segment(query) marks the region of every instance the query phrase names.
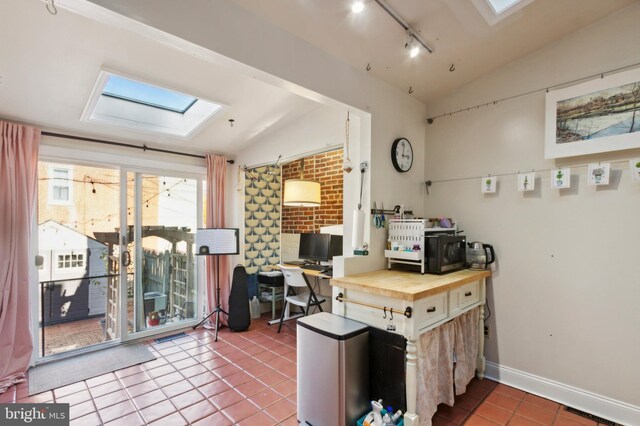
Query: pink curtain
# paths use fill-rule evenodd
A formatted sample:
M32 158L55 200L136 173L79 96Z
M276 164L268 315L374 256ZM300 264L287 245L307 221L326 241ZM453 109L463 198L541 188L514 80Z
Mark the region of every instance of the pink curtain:
M466 387L473 377L475 377L479 347L478 340L480 307L477 307L455 318L453 321L455 329L455 352L457 361L454 375L455 391L456 395L460 395L466 392Z
M36 212L35 205L37 178L38 152L41 134L39 129L0 121L0 393L5 392L11 385L24 381L24 375L28 368L33 349L30 314L29 287L29 271L32 260L30 253L32 220Z
M418 341L418 357L417 361L418 371L418 384L417 388L418 399L416 409L420 416L420 426L431 426L431 420L437 409L438 404L444 403L450 406L454 404L453 358L455 339L454 324L450 321L420 335Z
M206 222L206 227L211 228L225 228L225 180L227 159L222 156L206 155L207 167ZM221 291L220 296L223 309L228 312L228 302L230 291L229 268L229 260L228 256L219 256L219 263L220 267L219 276L216 268L216 263L215 256L206 256L206 263L207 293L209 312L213 310L217 305L215 288L216 276L220 277L220 287ZM220 316L221 321L225 326L227 323L227 318ZM216 320L212 317L210 323Z

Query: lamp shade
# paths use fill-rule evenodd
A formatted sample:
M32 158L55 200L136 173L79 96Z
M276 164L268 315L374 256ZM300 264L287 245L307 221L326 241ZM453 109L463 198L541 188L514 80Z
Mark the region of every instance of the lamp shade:
M285 181L284 190L284 199L283 204L286 206L311 207L316 207L320 206L321 202L320 183L315 181L299 179L290 179Z

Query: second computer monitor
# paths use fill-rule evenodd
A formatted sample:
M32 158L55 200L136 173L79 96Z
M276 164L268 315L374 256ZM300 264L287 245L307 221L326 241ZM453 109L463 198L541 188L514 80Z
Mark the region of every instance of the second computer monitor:
M333 235L332 233L331 237L330 246L330 256L328 257L332 258L336 256L342 256L343 254L343 236L341 235Z
M300 236L299 250L298 257L301 259L316 261L322 261L326 262L332 260L333 257L342 255L342 236L338 235L323 234L317 233L302 233Z
M299 250L298 257L301 259L317 261L328 261L330 258L330 247L331 237L329 234L307 233L302 233L300 236Z

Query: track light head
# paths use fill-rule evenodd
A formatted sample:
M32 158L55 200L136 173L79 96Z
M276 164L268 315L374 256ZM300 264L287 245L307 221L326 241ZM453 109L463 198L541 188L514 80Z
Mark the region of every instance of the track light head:
M409 57L414 58L419 54L420 50L420 46L414 36L411 32L407 32L408 41L406 42L405 47L409 52Z
M364 9L364 1L362 0L356 0L352 2L351 8L352 12L357 14L358 13L362 12Z

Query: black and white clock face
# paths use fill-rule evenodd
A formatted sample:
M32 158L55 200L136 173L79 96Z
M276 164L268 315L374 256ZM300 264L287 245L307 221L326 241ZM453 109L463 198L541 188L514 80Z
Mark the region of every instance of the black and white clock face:
M405 172L409 171L412 166L413 162L413 152L412 147L410 143L407 139L403 138L399 138L394 141L392 146L391 153L391 157L393 165L397 171L401 172Z

